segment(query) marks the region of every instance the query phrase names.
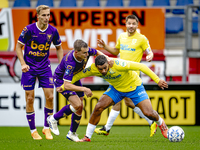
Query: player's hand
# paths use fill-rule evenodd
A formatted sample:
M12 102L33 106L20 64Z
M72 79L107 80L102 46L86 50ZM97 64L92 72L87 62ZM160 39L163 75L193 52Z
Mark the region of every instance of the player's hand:
M168 88L168 86L167 82L161 79L160 80L158 84L159 87L164 90L164 88Z
M146 60L147 62L151 62L153 58L153 53L150 53L150 54L146 56Z
M102 48L106 47L105 46L105 42L102 40L97 39L97 45Z
M93 95L91 90L89 88L85 88L84 90L84 94L85 93L87 97L91 97Z
M22 67L22 72L24 72L24 73L29 71L30 67L26 64L22 65L21 69Z
M56 90L57 92L62 93L63 92L63 88L61 87L57 87Z

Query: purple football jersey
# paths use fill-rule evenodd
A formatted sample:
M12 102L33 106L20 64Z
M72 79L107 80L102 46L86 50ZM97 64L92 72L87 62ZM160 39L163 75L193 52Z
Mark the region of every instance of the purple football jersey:
M34 71L42 70L50 65L50 62L48 58L49 56L49 51L51 44L52 41L55 46L57 46L61 44L60 36L56 28L50 25L48 25L47 29L43 31L39 29L39 28L36 23L34 23L25 27L19 37L18 42L22 43L20 44L25 44L24 49L24 59L26 63L26 64L30 66L30 70L36 70Z
M80 62L75 59L74 54L74 50L69 51L68 54L66 54L63 58L61 62L57 67L54 73L54 79L61 81L66 80L72 81L73 76L84 69L90 56L92 56L96 55L97 51L96 49L90 48L89 47L88 56L88 57L82 61Z

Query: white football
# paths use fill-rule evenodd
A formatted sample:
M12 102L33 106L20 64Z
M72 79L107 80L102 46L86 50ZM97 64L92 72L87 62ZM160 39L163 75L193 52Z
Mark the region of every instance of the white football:
M174 142L181 142L184 138L185 134L182 128L178 126L173 126L168 130L167 135L167 139L168 137L169 141Z

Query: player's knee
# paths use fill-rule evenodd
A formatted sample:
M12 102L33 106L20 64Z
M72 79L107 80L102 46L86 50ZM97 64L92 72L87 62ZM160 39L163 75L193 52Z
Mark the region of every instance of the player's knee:
M53 103L53 97L54 99L53 95L50 95L46 97L46 102Z
M97 103L97 105L95 107L94 112L98 114L101 114L104 109L102 106L102 105Z
M82 101L78 108L78 111L81 112L82 112L83 108L83 104Z
M33 105L34 103L34 97L30 96L28 96L26 100L28 105Z
M83 104L81 104L81 105L77 111L76 112L77 115L81 115L83 110Z
M143 111L143 113L146 117L151 118L153 115L153 111L151 111L145 110L147 111Z
M83 107L81 103L75 103L77 104L73 105L73 108L77 111L81 109L82 108L83 110L82 106Z

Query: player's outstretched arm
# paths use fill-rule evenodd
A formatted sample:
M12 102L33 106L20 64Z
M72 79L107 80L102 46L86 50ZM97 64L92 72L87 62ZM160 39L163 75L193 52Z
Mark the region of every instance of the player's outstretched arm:
M64 83L61 87L57 87L56 90L58 92L62 92L66 90L73 91L78 91L76 92L81 91L85 93L87 97L91 97L93 95L91 90L88 88L80 86L76 86L76 85L69 83L71 82L64 81Z
M160 80L158 83L158 86L162 89L164 90L164 88L168 88L168 86L167 82L161 79Z
M105 42L101 39L97 39L97 43L99 47L103 48L107 51L114 55L118 55L119 53L119 49L115 48L116 47L111 47L105 44Z
M101 55L103 55L107 58L108 62L112 61L110 60L112 59L100 51L98 49L97 52L96 56Z

